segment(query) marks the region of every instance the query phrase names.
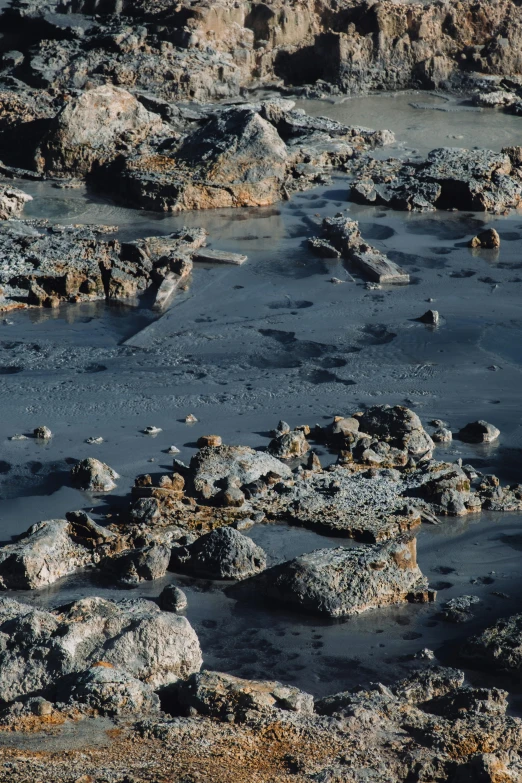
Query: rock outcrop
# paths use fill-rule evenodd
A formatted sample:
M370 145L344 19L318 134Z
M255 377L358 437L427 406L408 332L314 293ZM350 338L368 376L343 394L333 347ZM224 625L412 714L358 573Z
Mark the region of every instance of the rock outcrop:
M333 617L345 617L358 614L371 609L407 601L423 602L433 600L435 593L428 588L428 583L417 564L416 557L416 539L410 535L385 544L352 549L342 548L317 550L267 570L260 575L238 585L233 591L238 596L255 595L290 606L305 613Z
M221 527L199 538L193 543L185 547L177 547L173 549L170 564L171 570L187 572L195 576L217 579L245 579L258 573L266 567L266 555L262 548L258 546L249 538L230 527Z

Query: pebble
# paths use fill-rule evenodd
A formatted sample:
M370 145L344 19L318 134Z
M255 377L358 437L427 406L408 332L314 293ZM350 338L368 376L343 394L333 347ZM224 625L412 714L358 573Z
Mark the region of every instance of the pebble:
M180 448L179 450L176 446L172 445L173 446L170 446L167 452L169 454L179 454L180 452Z
M93 444L98 445L104 442L104 438L100 436L94 437L95 436L87 438L85 442L88 444Z
M147 426L142 432L145 434L149 435L154 436L162 432L162 428L157 427L150 425L152 426Z
M44 426L40 426L34 429L33 434L34 438L42 440L50 440L53 436L53 434L49 427Z
M188 414L185 418L185 423L190 424L195 423L199 420L192 414Z

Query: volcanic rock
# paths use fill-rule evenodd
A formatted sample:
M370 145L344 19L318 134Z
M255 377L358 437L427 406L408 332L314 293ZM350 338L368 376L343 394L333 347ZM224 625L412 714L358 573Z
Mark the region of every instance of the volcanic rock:
M78 485L81 489L96 492L107 492L112 490L116 487L115 480L120 477L114 470L104 463L92 457L86 458L77 463L71 470L71 477L74 483Z
M177 547L173 548L170 569L185 571L194 575L214 579L244 579L260 572L266 567L266 556L263 550L250 539L231 527L221 527L201 537L187 547Z

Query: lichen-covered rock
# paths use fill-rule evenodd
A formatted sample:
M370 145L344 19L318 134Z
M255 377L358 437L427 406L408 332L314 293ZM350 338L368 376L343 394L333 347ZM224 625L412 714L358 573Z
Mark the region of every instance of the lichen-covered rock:
M246 680L227 674L205 670L205 671L192 675L185 681L176 686L177 701L182 708L215 718L240 721L257 714L274 714L274 710L284 710L308 715L313 713L314 700L312 696L294 687L273 681L260 681Z
M170 566L172 570L178 570L185 571L194 575L214 579L244 579L260 572L266 567L266 555L262 548L256 545L251 539L230 527L221 527L201 537L188 546L173 548Z
M358 614L373 608L409 601L428 601L434 599L434 592L429 590L427 581L416 562L416 539L408 536L384 544L353 549L343 548L317 550L271 568L234 588L233 592L239 596L256 595L291 606L305 613L332 617L345 617Z
M89 173L95 164L100 164L115 155L117 143L125 135L137 143L150 133L161 128L163 122L159 116L149 112L129 91L107 84L87 91L69 101L55 119L36 153L36 162L38 170L57 176L85 175Z
M107 492L113 490L116 486L115 480L120 477L114 470L104 463L94 458L90 457L82 460L75 465L71 470L71 477L73 482L78 485L81 489L96 492Z
M0 692L2 700L9 701L22 695L32 693L48 686L60 677L84 670L93 664L102 661L119 668L155 688L174 682L200 669L202 660L198 639L190 624L184 617L162 612L156 604L145 600L126 601L118 603L100 598L85 598L51 612L36 609L9 598L2 598L0 602Z

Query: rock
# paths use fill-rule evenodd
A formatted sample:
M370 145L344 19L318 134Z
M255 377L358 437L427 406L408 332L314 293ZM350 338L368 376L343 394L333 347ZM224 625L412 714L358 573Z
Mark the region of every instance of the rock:
M247 537L230 527L221 527L203 536L188 546L173 549L170 566L172 570L178 570L190 573L197 576L215 579L244 579L260 572L266 567L266 556L263 550Z
M487 93L480 93L474 96L473 100L477 105L487 107L498 107L509 106L517 101L518 97L516 93L506 92L502 90L498 90Z
M158 545L125 551L101 561L100 566L105 575L115 580L118 584L126 586L134 586L143 581L150 581L165 576L168 568L171 554L170 549L166 546Z
M325 239L318 237L313 237L308 239L308 246L314 253L316 255L323 258L330 258L337 259L341 257L341 252L329 242Z
M290 711L310 716L313 712L314 700L312 696L292 686L284 685L275 681L257 681L241 679L228 674L210 671L204 671L190 676L186 681L176 686L176 696L180 707L186 711L195 711L200 714L223 720L234 720L240 722L257 714L274 716L278 710Z
M147 426L143 431L143 433L148 435L155 436L161 432L162 432L162 428L158 427L150 425L152 426Z
M487 229L471 239L469 245L470 247L475 248L496 249L500 247L500 238L498 232L494 229Z
M167 451L168 454L178 454L180 453L180 449L173 445L169 447L169 448Z
M187 608L188 602L186 595L182 590L174 585L167 585L160 594L159 599L159 606L163 611L174 612L180 612Z
M207 436L202 436L198 438L197 444L198 448L211 447L216 447L222 445L222 438L218 435L205 435Z
M50 520L36 523L13 544L8 544L0 548L0 589L30 590L41 588L51 584L63 577L94 563L106 545L111 549L116 535L94 523L86 514L81 513L77 514L71 513L68 519Z
M221 490L220 485L228 480L236 481L238 487L266 478L270 473L285 478L290 478L291 474L290 468L282 462L269 454L257 451L247 447L222 445L217 447L206 447L202 449L190 461L190 473L195 491L204 498L209 499L217 495Z
M462 656L468 661L481 667L490 669L495 672L519 672L522 668L522 613L498 620L495 624L485 629L482 633L467 640L461 650Z
M192 414L188 414L185 418L185 423L190 424L196 423L199 420Z
M469 443L490 443L496 440L500 436L500 431L494 426L482 420L474 422L468 423L465 427L460 430L458 434L458 438L463 441Z
M452 442L453 436L451 430L445 427L438 427L431 435L432 440L437 443L447 443Z
M432 508L436 514L460 516L479 511L482 505L480 496L472 491L469 477L465 471L457 465L444 468L435 472L431 478L429 473L420 490L421 497L430 502Z
M445 603L442 608L441 617L448 622L457 623L467 622L473 618L472 606L481 600L476 596L465 595L450 600Z
M20 216L25 206L25 204L33 200L33 197L21 190L4 184L0 184L0 220L7 220Z
M436 326L439 324L439 315L438 311L433 310L429 310L417 319L417 320L425 324Z
M307 453L310 447L303 432L295 429L294 431L282 434L272 440L268 446L268 452L277 458L287 460L302 457Z
M77 463L71 470L71 477L74 483L84 490L96 492L106 492L110 491L116 487L115 480L120 477L114 470L104 463L94 458L86 458Z
M118 603L95 597L80 600L51 612L42 611L8 598L0 599L0 631L3 641L0 657L0 680L2 699L6 701L39 691L65 675L83 671L97 662L104 661L155 688L175 682L199 670L202 660L197 637L187 620L183 617L161 611L154 603L141 599Z
M306 613L331 617L345 617L355 615L371 609L407 601L434 601L434 593L428 589L428 584L416 563L416 539L408 536L384 544L353 549L342 548L317 550L269 569L234 588L233 592L240 597L254 594L292 607Z
M249 258L245 255L228 251L224 251L205 249L201 249L196 252L193 260L205 263L226 264L239 266L245 263Z
M48 427L44 426L36 427L33 433L33 437L37 439L48 440L52 439L53 435L52 431Z
M289 424L283 420L280 420L276 428L271 431L271 435L275 438L280 436L291 432L291 428Z
M411 410L403 406L376 405L367 409L359 419L360 430L374 436L399 449L406 449L411 456L425 455L430 459L434 446L433 441L424 429L418 416Z
M99 445L104 442L104 438L100 436L92 436L88 438L87 438L85 442L90 445Z
M116 154L118 143L124 135L131 135L135 143L162 127L162 121L159 116L150 112L125 89L107 84L87 91L76 98L71 99L53 121L49 131L42 141L36 153L37 170L56 176L80 176L90 173L93 167L113 158Z
M56 690L56 699L74 707L81 706L98 715L119 716L134 715L138 716L147 715L160 712L160 700L149 685L130 675L124 669L102 664L95 664L89 668L66 677L61 681Z

